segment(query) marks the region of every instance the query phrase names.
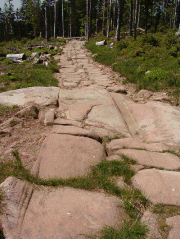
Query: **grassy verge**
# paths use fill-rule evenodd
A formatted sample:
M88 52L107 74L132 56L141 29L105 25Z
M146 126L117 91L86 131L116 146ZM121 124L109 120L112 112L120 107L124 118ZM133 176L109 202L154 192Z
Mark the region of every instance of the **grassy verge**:
M33 64L33 60L28 59L20 63L14 63L10 60L5 58L7 54L25 53L28 58L34 51L40 54L44 53L53 56L58 53L61 53L62 51L61 47L65 44L65 41L61 41L51 42L51 45L58 47L56 51L50 49L49 43L42 39L39 38L32 41L28 41L27 39L23 39L20 41L6 42L0 43L0 92L16 89L29 87L36 86L58 86L58 81L53 75L54 72L58 72L59 70L55 60L51 56L50 65L46 66L39 64ZM30 46L41 46L39 48L35 48L31 49Z
M157 204L152 207L152 211L157 215L158 215L158 221L159 227L161 231L162 237L167 239L170 228L166 223L166 219L170 217L176 216L180 214L180 207L176 206L167 205L161 204Z
M136 222L129 220L131 221L125 221L120 227L116 229L112 227L104 227L98 236L88 236L85 238L98 239L136 239L141 239L145 238L147 231L148 231L146 226L142 225L140 222Z
M115 71L121 73L121 75L126 77L125 83L135 83L137 90L144 89L155 91L167 91L176 99L177 105L179 102L180 88L180 67L179 69L180 61L180 48L179 46L180 38L176 37L175 34L176 29L170 30L167 34L158 33L154 34L150 33L146 35L138 36L136 41L132 38L123 39L119 42L115 43L113 49L108 46L112 41L112 39L106 39L108 44L107 46L100 46L102 47L95 46L95 42L103 39L102 36L98 36L92 39L88 42L86 42L86 46L94 55L94 59L99 62L106 65L110 66Z
M122 199L124 207L128 215L133 219L139 218L143 207L144 209L148 203L144 196L143 196L139 190L135 189L131 186L131 178L134 174L134 172L131 168L130 165L136 162L123 156L121 161L103 161L96 165L92 167L90 173L85 177L80 177L65 179L58 178L47 180L41 179L30 174L30 171L24 168L22 164L19 156L18 151L13 151L14 161L5 162L0 164L0 183L4 180L9 176L14 176L21 179L37 185L52 186L56 187L61 186L69 186L75 188L89 190L93 190L97 191L102 190L107 193L118 197ZM130 186L124 187L126 188L121 188L116 185L116 177L122 176L124 181Z

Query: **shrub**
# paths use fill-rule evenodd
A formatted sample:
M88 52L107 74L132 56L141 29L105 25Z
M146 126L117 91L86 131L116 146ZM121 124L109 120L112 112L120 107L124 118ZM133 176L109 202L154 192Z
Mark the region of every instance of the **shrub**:
M150 33L146 35L144 35L142 36L140 41L142 45L147 44L149 44L153 46L159 46L160 42L159 40L154 34Z

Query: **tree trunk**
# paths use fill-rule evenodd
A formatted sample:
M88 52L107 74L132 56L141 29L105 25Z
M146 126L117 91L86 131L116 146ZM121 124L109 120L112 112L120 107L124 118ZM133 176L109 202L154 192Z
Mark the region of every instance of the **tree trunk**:
M88 0L90 1L89 4L89 29L88 27L89 33L88 34L90 39L91 35L91 24L92 20L91 13L92 4L92 0Z
M131 37L132 35L132 29L133 15L133 0L131 0L130 7L130 13L129 26L129 33Z
M86 0L86 36L89 41L89 9L88 4L89 6L89 2L90 1Z
M47 39L48 38L47 31L47 8L45 6L45 38Z
M56 37L56 0L54 2L54 40Z
M150 0L146 0L145 3L145 34L147 34L147 30L148 16L148 1Z
M64 2L63 1L65 0L62 0L62 35L64 39Z
M123 12L124 0L119 0L118 9L118 14L117 29L117 41L120 41L120 37L121 27L123 19Z
M105 0L103 2L103 16L102 29L102 33L104 36L104 32L105 18Z
M139 0L136 0L136 4L135 15L134 30L134 39L136 40L137 33L136 32L137 27L138 15L139 4Z

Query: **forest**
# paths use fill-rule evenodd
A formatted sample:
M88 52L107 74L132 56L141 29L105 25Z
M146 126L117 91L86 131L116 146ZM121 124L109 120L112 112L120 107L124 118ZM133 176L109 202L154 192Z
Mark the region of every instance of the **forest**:
M0 41L7 41L15 39L19 40L23 38L32 38L40 36L47 39L58 37L75 37L84 36L88 39L93 36L98 32L102 32L103 35L107 37L115 35L118 41L123 37L123 33L127 33L136 38L138 28L146 33L149 31L150 33L163 32L170 28L179 27L180 17L180 5L179 0L98 0L45 0L41 2L40 0L21 0L21 8L15 10L11 0L6 0L3 9L0 9Z

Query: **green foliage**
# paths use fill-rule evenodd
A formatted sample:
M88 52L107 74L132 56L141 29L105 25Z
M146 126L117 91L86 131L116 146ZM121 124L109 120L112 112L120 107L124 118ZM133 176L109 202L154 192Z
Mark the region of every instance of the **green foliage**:
M37 86L58 86L58 81L53 75L54 72L59 72L59 68L57 65L56 61L52 58L48 67L41 65L32 64L32 60L27 60L20 64L15 64L10 60L3 57L1 62L0 60L0 66L1 70L4 74L0 75L0 92L22 88ZM9 53L9 47L16 49L16 52L20 53L23 52L29 57L32 53L24 44L25 43L31 45L38 43L41 45L47 42L41 38L36 38L32 41L27 41L27 39L23 39L20 41L16 41L12 42L4 43L0 45L0 55L5 55ZM49 47L45 47L41 49L36 49L37 52L40 53L46 52L52 55L63 52L61 48L58 48L58 51L50 51ZM61 45L61 43L56 43L57 46Z
M0 164L0 182L2 182L6 177L10 176L14 176L27 181L34 184L48 186L55 186L53 187L62 186L68 186L81 189L90 190L101 190L103 189L106 193L114 195L122 199L124 203L124 207L127 213L134 219L138 218L142 207L146 207L147 201L140 191L132 188L131 187L121 188L118 187L115 182L115 178L121 175L126 183L131 184L131 178L134 174L134 171L131 169L130 164L134 164L135 161L124 156L121 156L121 161L103 161L96 165L92 167L90 172L84 177L71 178L67 179L56 178L49 180L44 180L30 174L30 171L25 169L22 164L19 154L17 150L12 152L14 157L14 161L5 162Z
M59 68L55 60L51 60L50 65L49 63L49 67L53 73L55 72L59 72Z
M160 39L155 35L157 34L155 34L150 33L146 35L142 35L141 39L140 37L140 42L142 45L149 44L156 47L160 45Z
M86 43L86 47L94 54L94 59L99 62L110 66L115 71L119 72L121 75L126 77L125 83L135 83L137 90L144 89L155 91L160 91L164 90L169 91L177 105L179 104L180 88L180 52L179 54L180 46L179 48L180 39L175 34L175 29L173 29L166 33L167 34L161 33L155 33L157 34L149 33L146 35L138 36L136 41L130 37L129 38L120 40L120 42L114 44L114 48L109 48L108 45L112 42L107 39L108 46L96 47L94 43L98 40L102 40L102 36L99 35L95 38Z
M145 226L138 221L137 222L129 221L125 221L119 228L107 227L109 226L104 227L100 233L100 235L98 236L87 237L85 238L100 239L137 239L141 239L145 238L147 231L148 231L146 226Z

